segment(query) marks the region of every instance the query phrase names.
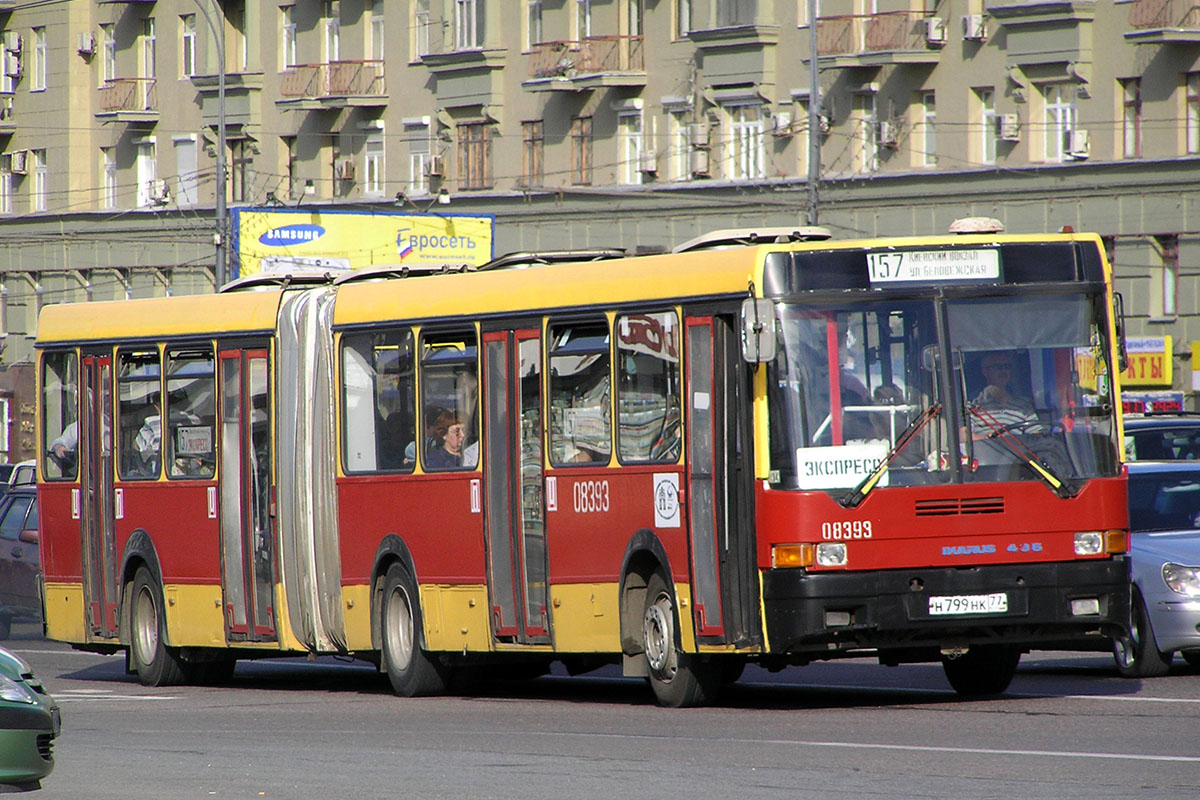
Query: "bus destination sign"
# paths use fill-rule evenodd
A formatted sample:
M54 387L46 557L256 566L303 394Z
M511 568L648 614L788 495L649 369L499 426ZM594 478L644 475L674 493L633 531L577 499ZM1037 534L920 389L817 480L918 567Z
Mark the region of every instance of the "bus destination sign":
M932 250L871 252L867 254L870 282L874 284L924 282L994 281L1000 278L998 249L946 249Z

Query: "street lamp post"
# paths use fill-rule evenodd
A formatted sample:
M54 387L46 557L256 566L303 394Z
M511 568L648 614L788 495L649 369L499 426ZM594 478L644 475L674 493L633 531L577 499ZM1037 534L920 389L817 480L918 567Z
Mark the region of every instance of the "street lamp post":
M809 59L810 77L808 125L809 141L807 184L806 223L811 226L818 225L818 183L820 175L820 160L821 156L820 127L821 101L818 69L817 16L817 0L808 0L807 7L809 26Z
M219 291L227 279L228 259L226 193L227 180L226 155L226 123L225 112L226 88L225 33L224 16L220 15L221 24L219 29L202 0L193 0L203 15L214 36L217 48L218 72L218 119L214 218L216 230L214 234L215 258L215 290ZM220 10L216 0L212 0L215 12Z

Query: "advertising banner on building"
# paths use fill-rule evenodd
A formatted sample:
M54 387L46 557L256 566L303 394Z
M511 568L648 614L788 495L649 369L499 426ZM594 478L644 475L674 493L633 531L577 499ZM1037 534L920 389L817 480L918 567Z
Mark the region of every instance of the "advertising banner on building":
M1122 377L1122 384L1126 386L1171 388L1173 383L1172 344L1172 336L1154 337L1132 337L1127 337L1128 367Z
M352 270L366 267L452 265L481 265L493 259L494 216L476 215L374 212L322 209L236 208L231 211L233 277L243 277L263 271L284 271L306 267L334 270Z

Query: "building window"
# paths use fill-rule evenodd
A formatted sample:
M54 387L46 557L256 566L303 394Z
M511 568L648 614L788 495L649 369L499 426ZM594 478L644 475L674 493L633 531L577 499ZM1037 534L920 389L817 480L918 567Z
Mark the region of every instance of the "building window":
M491 133L491 125L484 122L464 123L458 126L458 172L460 189L485 189L491 187L490 155Z
M522 123L523 138L523 153L522 184L527 187L533 187L542 185L544 181L543 159L544 147L544 122L539 121L527 121Z
M385 159L384 136L381 132L368 136L365 146L365 178L363 186L364 194L372 196L380 196L384 193L385 173Z
M239 139L228 142L230 156L229 160L230 178L228 185L232 202L247 202L250 196L250 180L252 176L251 168L253 153L257 151L252 146L253 142L248 139Z
M644 32L643 28L644 22L644 11L643 0L628 0L628 29L627 34L631 36L642 36Z
M922 166L931 167L937 167L936 114L935 92L931 91L921 92L920 99L920 122L921 128L920 145L921 151L919 155L918 164Z
M1044 154L1046 162L1061 162L1067 160L1071 144L1071 136L1075 129L1076 123L1075 86L1068 84L1052 84L1043 87L1043 95L1045 103L1044 120L1045 139Z
M117 181L116 147L101 148L103 169L102 182L102 191L101 204L103 209L111 209L116 208Z
M528 51L536 44L543 41L543 0L526 0L526 9L524 50Z
M996 160L996 146L998 131L998 121L994 104L994 89L990 87L982 87L973 90L975 94L979 110L979 159L982 164L994 164Z
M685 38L692 29L692 0L675 0L675 32L676 38L680 39Z
M730 122L730 144L728 177L735 180L752 180L764 177L764 127L762 117L763 107L759 104L726 107L726 112Z
M142 141L137 144L137 189L136 206L140 208L150 206L154 198L157 180L156 147L154 141Z
M0 158L0 214L9 215L13 213L12 203L13 187L12 154L2 154Z
M338 16L339 6L330 0L325 0L323 9L324 51L324 62L331 63L340 61L340 20Z
M11 51L3 45L3 37L0 35L0 93L7 94L13 94L15 91L15 83L16 79L13 73L18 70L7 68L11 61L18 58L19 54Z
M370 47L369 60L383 60L385 56L384 0L372 0L370 16Z
M855 156L855 168L857 172L868 174L876 172L878 168L878 120L876 106L876 94L872 93L858 93L853 96L853 115Z
M1122 125L1123 157L1128 158L1136 158L1141 156L1141 103L1140 78L1121 79L1122 97Z
M226 48L227 63L230 64L229 71L239 73L247 70L249 63L249 42L250 38L247 34L247 18L245 0L225 0L224 5L227 23Z
M141 58L139 76L145 78L154 78L156 74L156 27L154 18L147 18L142 21L141 44L140 54Z
M100 25L101 43L101 58L100 81L102 85L116 79L116 42L114 25L110 23Z
M286 182L286 197L290 199L296 195L295 189L297 182L296 166L298 162L297 144L298 136L280 136L280 146L279 150L280 160L280 170Z
M33 161L33 184L32 211L46 211L48 206L48 181L49 177L47 153L46 149L36 149L29 151Z
M618 113L618 143L620 151L619 182L623 184L642 184L641 162L644 145L642 114L640 110L631 110Z
M1200 153L1200 73L1195 72L1186 74L1185 78L1186 130L1186 141L1187 153L1192 154Z
M47 87L47 54L46 31L45 27L36 27L32 29L33 43L31 73L31 91L44 91Z
M197 35L195 14L180 15L180 77L189 78L196 74L196 39Z
M198 188L199 184L198 167L197 136L193 135L183 135L173 137L177 177L174 200L177 206L185 207L195 205L198 201Z
M572 119L571 130L572 157L571 166L571 183L575 185L592 185L592 153L593 149L592 122L592 117L577 117Z
M670 167L668 172L672 180L683 181L691 178L690 161L691 154L690 129L687 121L688 109L676 109L668 112L669 139L668 155Z
M1152 291L1150 319L1166 321L1177 319L1178 314L1177 301L1179 277L1179 256L1178 235L1164 235L1155 237L1161 260L1161 283L1156 293Z
M416 59L430 53L430 35L431 23L430 0L414 0L413 5L412 40L413 54Z
M481 48L484 40L484 12L482 0L455 0L454 13L455 49L460 51Z
M718 27L728 27L751 24L755 21L757 0L716 0L716 22Z
M579 40L588 39L592 34L592 29L591 25L592 21L592 0L575 0L575 15L572 21L574 28L574 34L572 38Z
M807 176L808 170L810 144L809 117L809 100L807 96L794 97L793 119L790 129L795 132L793 141L797 156L797 176Z
M296 54L297 40L297 31L295 19L295 5L280 6L281 36L281 69L286 70L295 66L297 62Z
M410 164L409 193L413 195L423 195L429 193L428 169L430 164L431 147L430 126L426 123L405 123L405 136L408 146Z

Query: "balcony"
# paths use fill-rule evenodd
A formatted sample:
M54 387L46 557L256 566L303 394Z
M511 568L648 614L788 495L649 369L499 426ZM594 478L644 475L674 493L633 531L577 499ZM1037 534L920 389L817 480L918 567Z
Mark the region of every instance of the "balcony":
M1126 40L1138 43L1148 43L1167 44L1172 43L1195 44L1200 43L1200 9L1195 0L1134 0L1129 11L1129 26L1135 30L1124 33Z
M576 91L607 87L640 87L646 84L646 76L644 63L643 36L597 36L578 41L555 41L535 44L529 56L529 78L521 84L530 91Z
M100 88L99 111L95 117L109 121L144 123L153 123L158 121L156 78L124 78L109 80Z
M819 62L835 67L872 67L904 64L933 65L939 62L941 42L931 42L927 37L929 15L924 12L897 11L872 14L819 17L817 21L817 46Z
M343 61L293 66L281 75L280 84L281 99L276 101L277 105L311 110L329 108L358 107L374 107L386 105L387 99L383 60Z

